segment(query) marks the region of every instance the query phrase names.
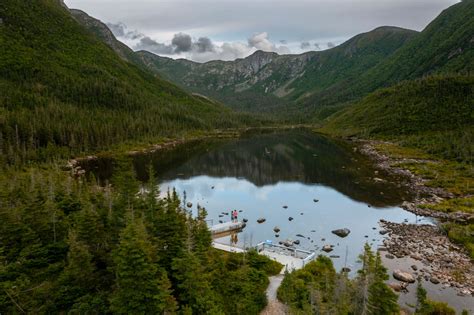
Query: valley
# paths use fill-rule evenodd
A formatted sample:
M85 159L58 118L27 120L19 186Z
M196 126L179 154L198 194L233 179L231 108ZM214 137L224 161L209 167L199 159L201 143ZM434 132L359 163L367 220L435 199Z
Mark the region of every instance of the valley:
M0 313L62 314L66 313L119 314L259 314L265 309L266 314L471 314L474 310L474 277L474 0L463 0L445 9L421 31L392 26L381 26L355 36L326 50L287 54L257 49L244 58L203 62L161 56L145 50L134 50L118 40L108 25L82 10L69 8L60 0L5 0L0 3ZM251 249L262 242L314 253L314 260L301 269L279 276L285 266ZM231 210L238 210L238 219L247 224L242 231L213 241L208 227L228 221ZM233 254L216 249L212 242L249 250ZM333 232L348 228L345 237Z

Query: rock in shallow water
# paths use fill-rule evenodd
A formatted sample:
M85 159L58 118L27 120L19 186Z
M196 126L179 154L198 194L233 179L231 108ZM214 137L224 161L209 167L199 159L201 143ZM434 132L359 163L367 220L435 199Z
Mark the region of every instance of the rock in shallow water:
M398 280L401 281L409 283L413 283L416 281L415 277L411 273L397 269L393 271L393 277Z
M333 249L331 245L325 245L322 247L322 251L324 251L328 253L332 251Z
M349 235L351 231L349 230L350 229L345 228L341 229L333 230L332 233L338 236L343 238Z

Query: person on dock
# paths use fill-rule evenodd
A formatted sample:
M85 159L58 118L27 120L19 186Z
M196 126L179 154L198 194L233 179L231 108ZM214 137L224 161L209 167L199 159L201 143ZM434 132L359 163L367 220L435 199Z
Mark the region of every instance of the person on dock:
M238 214L237 210L233 210L232 214L233 222L238 222Z

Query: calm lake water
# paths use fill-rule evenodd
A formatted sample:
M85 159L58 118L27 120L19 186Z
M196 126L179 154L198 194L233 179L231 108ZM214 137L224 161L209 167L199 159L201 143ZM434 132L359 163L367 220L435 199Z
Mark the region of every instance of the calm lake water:
M239 211L239 219L248 219L246 228L235 236L220 238L217 242L245 247L264 241L276 243L286 240L300 240L299 248L331 256L337 269L346 266L354 270L358 268L357 258L366 242L376 248L383 240L378 223L381 218L395 222L425 223L430 222L398 207L405 200L410 199L410 193L396 184L398 179L378 172L370 161L344 142L339 142L305 131L291 131L254 135L234 140L200 141L183 145L173 150L134 157L134 163L138 179L147 181L149 165L153 164L161 191L175 188L185 202L191 202L194 206L188 209L196 213L198 205L205 207L208 213L209 225L230 221L230 216L225 214L235 209ZM113 174L113 162L99 161L95 166L97 176L103 181ZM345 239L337 236L330 231L347 227L351 232ZM322 245L334 245L334 250L328 253L321 251ZM263 224L256 223L259 218L267 219ZM277 236L274 230L275 226L281 229Z
M134 156L133 161L138 180L148 182L148 171L151 164L156 172L157 184L163 193L174 188L186 202L191 202L193 206L187 209L196 213L198 204L206 208L210 225L229 221L231 216L223 214L236 209L240 219L248 219L246 228L238 234L217 239L220 243L246 247L265 241L276 243L289 239L301 241L298 247L331 257L337 270L345 266L352 268L352 276L359 267L358 257L367 241L375 249L382 244L384 236L380 234L379 220L383 219L394 222L433 224L431 219L417 216L400 208L401 203L412 198L406 187L401 184L404 180L377 170L371 161L345 142L339 141L305 131L289 131L255 134L237 139L195 141L175 148L154 153ZM457 296L455 290L424 282L429 297L448 303L459 311L474 308L473 298ZM104 183L114 174L114 161L110 159L101 159L87 162L83 167ZM409 270L413 261L383 259L390 272L398 268ZM400 295L399 302L405 306L415 303L415 285L409 285L409 293ZM330 231L346 227L352 231L345 239L337 236ZM321 251L322 245L334 245L334 250L328 253ZM277 238L274 230L275 226L281 229ZM261 224L256 223L259 218L267 219Z

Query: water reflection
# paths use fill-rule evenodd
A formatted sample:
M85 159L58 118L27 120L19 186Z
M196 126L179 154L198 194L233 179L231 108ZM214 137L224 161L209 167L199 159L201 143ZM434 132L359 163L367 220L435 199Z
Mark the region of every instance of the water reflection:
M379 207L398 205L410 196L405 190L393 183L399 180L384 174L377 174L371 162L344 143L337 142L331 139L306 132L287 132L260 135L253 137L225 142L220 141L212 142L201 142L187 145L165 154L161 152L150 155L139 156L135 158L135 166L140 179L146 182L149 163L153 164L158 176L161 180L169 180L177 178L190 178L201 175L206 175L214 177L226 177L246 179L258 187L284 182L296 182L312 184L316 183L332 187L353 199Z
M235 209L239 211L239 218L248 220L246 228L239 234L238 239L229 235L217 241L230 245L237 243L241 247L250 246L268 240L277 243L284 240L300 240L299 248L320 252L324 244L334 245L334 250L327 255L333 256L336 267L341 268L345 265L353 268L365 242L371 243L374 247L381 242L378 223L381 218L395 222L419 222L420 218L397 207L370 208L366 203L355 201L334 189L320 184L309 184L298 182L280 182L268 185L258 186L246 179L231 177L196 176L188 178L180 178L161 182L162 191L174 188L182 195L186 192L186 200L193 203L193 212L197 211L197 205L206 207L211 224L230 221L230 212ZM339 228L348 228L352 231L348 237L342 239L330 232ZM260 218L266 218L265 222L260 224L256 221ZM280 229L277 238L274 230L275 226Z

